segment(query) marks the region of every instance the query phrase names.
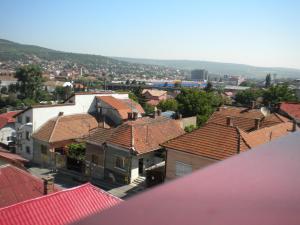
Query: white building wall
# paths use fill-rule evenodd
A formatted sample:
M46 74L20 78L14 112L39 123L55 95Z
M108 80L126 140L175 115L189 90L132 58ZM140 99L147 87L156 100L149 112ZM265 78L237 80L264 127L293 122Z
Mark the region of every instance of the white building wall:
M7 139L9 136L10 138L11 139L11 137L16 137L16 132L15 128L14 123L10 123L8 124L1 129L0 130L0 142L6 145L8 145L11 140L10 140L9 142Z
M123 99L128 99L128 94L115 94L83 94L82 95L78 94L73 97L65 104L60 105L56 106L42 107L32 108L26 111L17 117L22 117L22 123L16 122L16 129L18 133L22 133L22 138L18 140L20 144L17 148L17 153L21 155L27 159L32 160L33 158L33 143L32 139L28 140L26 138L26 131L30 132L30 135L36 131L45 123L50 119L56 117L61 111L65 115L69 115L83 113L90 113L96 111L96 101L95 96L112 96L116 98ZM26 121L26 117L29 117L32 125L25 125ZM30 152L26 152L26 146L30 147ZM74 104L70 104L71 101Z

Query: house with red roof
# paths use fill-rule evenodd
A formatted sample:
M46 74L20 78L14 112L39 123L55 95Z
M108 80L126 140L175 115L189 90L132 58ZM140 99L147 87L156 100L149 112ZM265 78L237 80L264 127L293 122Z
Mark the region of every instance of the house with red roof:
M300 125L300 103L292 102L294 103L288 102L281 102L279 106L279 113L280 113L292 119L296 120L297 124Z
M16 137L15 119L14 116L20 111L11 111L9 112L0 114L0 143L1 143L6 146L7 146L14 142Z
M95 178L106 179L113 183L128 184L133 182L141 176L144 177L148 169L163 163L163 172L164 168L165 156L160 145L165 142L178 136L183 134L184 132L180 125L180 121L156 115L154 118L148 117L134 118L113 129L98 128L91 132L91 135L87 138L86 155L86 171L88 175Z
M0 166L0 208L6 207L21 202L31 199L43 196L44 195L55 192L61 190L55 186L51 179L47 179L43 180L31 174L24 169L19 168L9 164ZM2 218L0 215L0 222Z
M142 94L146 100L148 104L154 106L158 105L160 101L166 100L168 98L167 93L167 91L154 89L144 89L142 92Z
M166 179L171 179L185 175L191 172L205 167L213 163L220 161L249 150L255 147L269 142L286 135L296 130L296 124L286 118L274 113L265 116L259 109L250 109L234 107L222 107L214 113L203 127L173 139L162 144L167 150L166 175Z
M83 185L42 196L26 200L0 209L0 225L64 225L73 223L96 213L100 213L118 204L123 200L113 196L106 192L88 183Z

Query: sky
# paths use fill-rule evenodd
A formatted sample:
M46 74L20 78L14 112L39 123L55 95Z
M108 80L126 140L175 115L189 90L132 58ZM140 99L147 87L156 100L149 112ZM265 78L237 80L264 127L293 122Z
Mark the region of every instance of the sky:
M53 49L71 52L96 54L108 56L161 59L185 59L237 63L261 66L300 68L300 1L296 0L207 0L71 0L1 0L0 27L0 38L22 43L37 45Z

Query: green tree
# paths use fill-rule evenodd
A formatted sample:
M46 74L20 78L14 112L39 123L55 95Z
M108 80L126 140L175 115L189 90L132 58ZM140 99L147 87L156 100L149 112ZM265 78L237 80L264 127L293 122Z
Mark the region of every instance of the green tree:
M204 123L206 122L210 115L214 112L215 108L221 105L222 103L222 98L218 95L220 94L212 93L214 92L207 93L198 89L189 89L183 88L180 93L181 94L177 95L176 99L178 103L178 111L185 117L193 116L197 116L197 125L200 126Z
M249 88L251 89L243 90L245 91L240 91L236 94L235 99L236 103L239 105L246 106L250 106L252 102L257 100L257 98L262 97L263 93L263 91L259 89Z
M1 93L3 94L7 94L8 92L8 88L5 86L4 85L1 89Z
M283 101L291 102L298 101L295 91L289 88L287 84L282 84L284 85L276 85L272 86L268 89L264 91L263 96L263 101L265 105L269 105L273 106Z
M155 107L147 103L146 102L143 106L143 108L145 112L145 114L148 114L146 115L151 114L154 112L155 108Z
M68 157L79 160L81 160L81 161L85 159L85 153L86 147L84 143L72 143L67 146L68 150L68 154L67 152Z
M54 93L56 100L60 101L64 101L65 100L69 97L71 96L72 92L72 88L69 86L64 87L60 86L57 86L54 91Z
M40 67L36 65L26 65L17 69L16 74L17 75L15 75L18 80L17 86L20 94L20 98L23 99L27 98L31 99L36 102L43 100L40 95L42 90L43 90L43 81L42 72Z
M213 86L211 82L208 82L205 88L203 89L207 92L211 92L213 90Z
M157 108L161 109L163 112L166 111L170 110L171 111L177 111L178 109L178 102L174 99L169 99L161 101L160 101L158 105L157 104Z
M265 87L268 88L271 86L271 74L270 73L266 75L265 83Z

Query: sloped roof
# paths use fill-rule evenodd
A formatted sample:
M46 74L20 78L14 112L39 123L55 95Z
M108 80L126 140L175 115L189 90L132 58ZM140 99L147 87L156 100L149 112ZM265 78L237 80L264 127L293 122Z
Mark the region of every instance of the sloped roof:
M144 113L144 111L142 107L137 103L134 101L130 99L119 99L115 98L112 96L97 96L96 98L104 102L109 105L114 109L118 111L119 114L122 119L128 119L128 112L133 112Z
M30 199L38 197L43 196L44 190L43 181L39 178L32 175L28 172L8 164L0 167L0 208L4 207L24 201ZM58 191L59 189L55 187L53 191ZM0 216L0 225L2 220L2 216Z
M208 122L211 122L223 125L226 125L226 117L228 116L232 117L233 121L233 125L238 127L243 130L247 132L249 132L255 129L255 119L258 118L260 119L260 128L268 127L284 122L288 121L288 119L281 116L279 114L273 113L267 116L264 116L259 109L251 109L235 107L230 107L226 108L223 108L219 111L214 112L210 118L209 118Z
M144 94L148 92L151 96L159 97L167 93L167 91L160 90L154 89L144 89L142 92L142 94Z
M159 116L155 118L146 117L140 118L134 121L129 121L125 123L114 129L114 131L111 135L106 142L107 143L123 147L134 151L138 154L143 154L155 150L159 149L161 144L184 133L178 121Z
M182 151L217 160L221 160L229 157L236 154L240 151L245 151L251 148L249 146L245 141L241 135L239 129L235 127L222 125L213 123L207 123L202 127L189 133L183 135L162 144L165 148L172 149Z
M300 103L292 103L284 102L280 104L280 109L285 112L292 117L297 118L295 119L300 119Z
M90 143L98 145L101 145L111 136L115 129L113 128L108 128L110 129L104 128L95 128L95 129L91 131L89 136L86 139L87 142Z
M63 225L71 223L96 213L102 212L104 210L113 207L122 201L119 198L115 197L100 189L88 183L77 187L64 190L37 198L26 201L4 208L0 209L0 225L5 225Z
M75 115L62 116L58 116L48 121L37 130L32 136L34 138L46 142L51 143L61 141L68 140L85 137L89 135L89 131L97 127L98 123L94 117L89 114L73 114Z
M264 144L278 138L286 135L292 132L293 127L293 123L291 122L284 122L270 127L266 127L252 132L246 133L246 134L241 131L241 134L248 144L253 148L259 145Z
M9 112L0 114L0 129L7 125L9 123L14 123L15 121L14 115L15 115L21 111L13 111Z

